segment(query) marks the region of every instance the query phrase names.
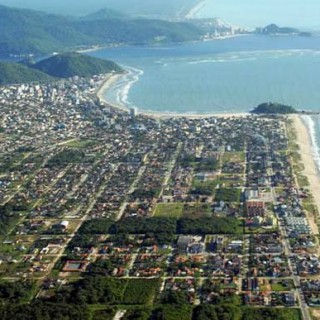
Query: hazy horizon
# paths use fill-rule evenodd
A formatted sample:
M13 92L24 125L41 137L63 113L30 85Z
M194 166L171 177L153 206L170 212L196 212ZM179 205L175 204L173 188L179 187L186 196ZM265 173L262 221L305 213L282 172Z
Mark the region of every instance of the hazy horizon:
M257 1L247 0L207 0L203 8L199 11L197 16L202 17L218 17L230 23L244 27L256 27L274 23L284 26L311 28L320 28L320 2L315 0L308 0L307 4L299 0L261 0ZM128 14L132 14L168 16L175 16L180 12L185 12L198 2L201 3L201 0L150 0L146 3L141 0L95 0L93 3L86 0L57 0L53 1L33 0L0 0L0 4L12 7L28 8L67 15L85 15L104 8L110 8Z
M283 26L304 27L309 28L320 27L320 1L316 0L307 0L305 3L300 0L261 0L257 1L247 0L206 0L206 4L199 14L203 17L209 17L216 16L233 24L245 27L253 27L266 25L270 23L276 23Z

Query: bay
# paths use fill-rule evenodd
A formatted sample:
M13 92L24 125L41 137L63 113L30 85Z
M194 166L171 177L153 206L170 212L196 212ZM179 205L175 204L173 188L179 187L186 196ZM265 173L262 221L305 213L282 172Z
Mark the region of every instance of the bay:
M320 38L316 37L247 35L227 39L167 46L132 46L103 49L89 53L90 55L115 61L127 69L129 73L118 81L105 93L106 99L112 103L130 107L136 107L141 111L184 113L214 113L247 112L260 103L270 101L288 104L300 109L311 110L320 110Z

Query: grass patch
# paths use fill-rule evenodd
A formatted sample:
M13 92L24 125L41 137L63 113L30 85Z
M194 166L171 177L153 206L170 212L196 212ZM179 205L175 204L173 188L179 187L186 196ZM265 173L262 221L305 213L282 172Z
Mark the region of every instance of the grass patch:
M240 202L241 191L240 189L232 188L220 188L216 190L215 201L236 202Z
M183 210L183 203L160 203L156 206L154 215L158 217L164 217L179 218L182 216Z
M183 207L183 217L188 218L194 218L211 217L212 215L212 209L210 205L209 204L205 204L196 203L192 204L184 204Z
M86 148L95 145L95 141L91 140L74 140L76 141L71 141L65 145L68 147L73 148Z
M243 175L235 174L224 174L220 176L220 186L225 188L237 186L243 186L244 184Z
M303 175L299 174L297 176L297 181L300 188L305 187L309 187L310 185L310 184L307 177Z
M305 201L302 201L302 205L304 209L305 210L310 213L314 214L318 214L318 210L316 205L314 203L307 201L303 200Z
M192 318L192 313L193 307L190 305L178 305L164 304L154 310L153 313L154 318L151 319L153 319L177 320L177 319L186 320L191 320ZM161 313L161 317L156 317L156 315L160 315Z
M190 191L191 194L195 195L199 195L210 196L214 195L215 191L215 189L219 183L219 178L213 179L215 180L209 179L211 180L202 181L196 178L194 178L192 183L192 187Z
M292 280L291 279L289 280L271 280L270 282L271 290L274 291L290 291L294 288L294 284Z
M223 163L232 162L242 162L242 164L245 160L245 153L243 152L226 152L223 154L222 161Z

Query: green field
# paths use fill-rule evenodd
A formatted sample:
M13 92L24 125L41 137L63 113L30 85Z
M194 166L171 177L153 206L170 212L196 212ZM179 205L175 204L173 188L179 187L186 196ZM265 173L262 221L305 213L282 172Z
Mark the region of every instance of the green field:
M245 153L243 152L226 152L223 154L222 161L223 163L230 162L241 162L241 163L245 162Z
M287 285L280 283L271 284L271 290L274 291L289 291L294 287L293 284L294 283L289 282L291 283L287 283L289 284Z
M154 216L160 217L164 217L179 218L182 216L184 204L182 203L160 203L156 205Z
M75 141L71 141L65 145L71 148L86 148L94 145L96 142L92 140L73 140Z

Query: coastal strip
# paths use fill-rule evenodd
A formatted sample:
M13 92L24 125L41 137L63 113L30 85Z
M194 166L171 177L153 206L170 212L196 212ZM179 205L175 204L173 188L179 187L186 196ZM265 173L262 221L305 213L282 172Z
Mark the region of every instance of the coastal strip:
M129 112L128 108L118 105L111 103L108 101L106 99L105 95L108 90L122 77L126 74L122 74L116 73L117 74L112 74L107 76L105 80L98 89L96 93L96 95L102 103L104 103L114 109L124 112Z
M291 118L293 119L297 134L297 144L299 145L300 153L304 169L302 173L306 176L309 182L310 186L310 190L314 197L314 202L320 213L320 197L318 196L320 193L320 176L319 169L317 165L316 160L314 156L315 152L313 149L313 144L311 136L310 128L308 128L302 117L306 117L299 115L295 115Z

